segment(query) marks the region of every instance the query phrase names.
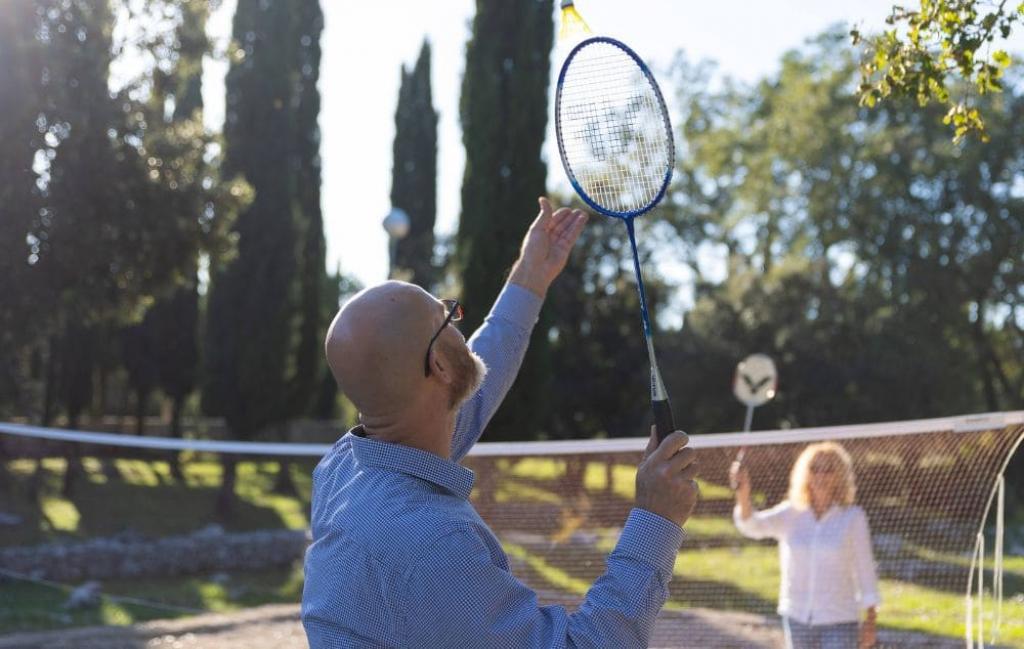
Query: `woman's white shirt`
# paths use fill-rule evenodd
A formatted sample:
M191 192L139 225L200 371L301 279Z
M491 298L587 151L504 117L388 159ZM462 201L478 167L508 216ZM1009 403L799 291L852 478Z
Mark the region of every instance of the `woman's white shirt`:
M858 506L833 506L818 520L811 509L797 509L786 500L771 509L753 513L747 520L741 520L739 506L734 509L734 519L737 529L746 536L754 539L775 538L779 543L781 578L778 613L803 624L833 624L859 621L861 609L879 605L880 599L868 525L864 510Z

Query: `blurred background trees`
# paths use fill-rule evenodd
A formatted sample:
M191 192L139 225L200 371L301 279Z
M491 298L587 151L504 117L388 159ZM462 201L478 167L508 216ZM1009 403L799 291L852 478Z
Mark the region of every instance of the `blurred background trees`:
M188 433L185 414L222 417L232 438L281 437L290 421L347 416L321 358L321 337L340 300L358 287L326 266L320 193L319 78L323 18L318 1L240 0L235 11L222 133L203 124L202 60L216 55L206 34L209 0L8 0L0 18L0 320L0 417L87 428L82 417L127 416L144 433L145 415L164 415L174 436ZM988 137L954 140L943 119L951 105L894 91L862 106L864 53L837 27L784 56L776 72L755 85L738 84L683 56L658 74L677 115L679 166L666 203L638 223L664 372L680 425L695 433L738 429L744 413L729 391L734 364L751 352L768 353L780 367L780 397L757 413L758 428L838 424L1024 408L1024 94L1014 66L943 78L952 96L983 72L1002 89L972 96ZM395 264L427 288L443 286L468 304L467 334L482 321L506 276L541 194L562 186L541 154L548 123L554 4L479 2L467 47L460 116L466 154L460 219L453 238L435 232L437 137L429 42L399 75L391 200L410 215L411 235L397 244ZM581 438L645 434L648 418L646 357L622 224L596 215L544 308L522 374L484 439ZM131 78L112 81L111 65L127 52L147 63Z

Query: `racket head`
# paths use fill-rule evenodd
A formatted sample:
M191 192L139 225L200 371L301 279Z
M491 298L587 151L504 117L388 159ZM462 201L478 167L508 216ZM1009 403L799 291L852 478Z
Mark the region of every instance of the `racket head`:
M561 161L573 188L585 203L599 213L623 219L630 219L649 211L664 197L672 177L675 153L671 121L662 93L650 69L634 51L616 39L599 36L587 39L576 45L568 55L559 73L555 106L556 133Z

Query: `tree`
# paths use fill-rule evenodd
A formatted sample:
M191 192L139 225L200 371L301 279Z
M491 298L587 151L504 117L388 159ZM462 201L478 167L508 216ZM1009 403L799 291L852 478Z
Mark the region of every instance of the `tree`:
M302 4L297 12L292 2L244 0L238 3L234 19L232 64L227 77L227 110L224 130L227 172L243 174L255 191L256 199L237 221L238 257L214 269L207 320L206 377L202 402L207 413L223 415L234 437L246 440L308 410L320 372L319 343L323 325L320 284L324 274L324 249L319 201L319 96L316 89L319 68L322 16L316 0ZM226 458L220 505L222 513L230 507L234 486L234 459Z
M321 104L318 84L321 56L320 40L323 29L323 16L319 0L303 0L295 4L291 34L294 120L295 127L291 164L298 245L299 272L296 278L298 298L298 340L294 355L294 372L290 380L291 396L287 418L307 417L314 404L325 369L322 347L329 318L323 304L323 285L327 279L326 253L321 206L321 173L319 116ZM291 477L290 462L280 461L274 490L280 493L295 494L296 489Z
M160 387L172 401L171 434L181 436L181 413L186 399L195 387L199 361L198 338L199 315L197 270L201 254L224 255L226 248L222 245L230 219L243 203L247 189L242 181L221 179L219 172L220 157L210 155L210 147L215 141L202 124L203 101L201 91L202 59L211 51L205 28L210 9L208 0L189 0L185 2L153 2L144 7L150 14L133 17L142 24L158 23L154 15L173 16L172 26L140 39L135 47L148 48L168 58L166 70L159 62L148 73L152 88L145 105L147 124L145 149L161 156L160 176L169 190L159 208L166 220L182 219L201 228L211 228L215 236L204 235L182 250L181 275L174 289L157 295L141 321L130 325L124 334L125 342L123 358L131 383L137 394L138 433L142 432L142 421L150 392ZM175 462L172 469L180 475L180 466Z
M396 243L393 274L430 290L438 279L433 257L435 239L433 231L436 217L437 129L438 114L433 107L431 85L431 51L429 42L425 40L415 65L411 71L402 66L398 104L396 109L391 198L392 206L403 210L409 215L410 227L408 235Z
M34 155L39 207L23 236L30 244L30 267L34 297L49 316L36 320L37 335L49 337L48 384L44 421L55 413L55 395L61 393L72 423L88 402L93 354L77 347L75 341L95 340L101 331L111 331L138 320L149 305L194 274L197 250L222 251L231 247L226 227L233 206L245 198L244 186L231 182L219 183L212 171L211 137L193 120L163 124L162 107L149 104L148 87L159 87L159 75L150 70L112 94L109 88L109 70L113 55L114 14L109 2L39 0L35 35L40 49L41 73L37 81L41 108L34 120L42 146Z
M35 278L31 267L35 260L28 236L33 219L39 218L40 199L33 170L33 158L41 147L41 137L35 121L42 108L39 83L42 77L41 47L35 35L39 23L33 0L15 0L6 4L0 16L0 78L0 138L5 143L0 149L0 295L4 296L0 304L0 412L10 401L22 401L23 382L22 360L37 334L33 325L37 320L39 303L36 290L31 283Z
M297 277L300 315L299 336L292 387L293 393L292 416L306 416L313 399L316 385L324 367L322 345L329 317L323 301L324 284L327 279L326 254L321 206L321 173L319 116L321 103L318 84L321 55L320 41L323 28L323 15L318 0L302 0L294 14L293 32L290 37L293 54L293 82L294 128L291 158L295 212L300 240L298 256L301 271Z
M163 392L171 401L170 434L174 437L182 436L181 419L186 399L197 387L199 368L199 284L197 276L199 258L197 249L195 263L185 274L184 282L168 296L158 301L147 313L146 318L156 329L159 342L155 350L158 369L158 383ZM191 0L181 5L179 22L176 32L178 46L176 63L168 87L168 93L163 97L157 96L158 101L171 97L174 107L172 122L179 123L190 121L198 125L202 123L203 102L202 95L202 60L212 49L205 31L211 5L207 0ZM171 465L172 472L179 481L183 479L180 457L176 456ZM192 217L198 220L202 218L203 205L197 203ZM233 212L239 206L236 202L231 207ZM217 168L211 165L210 173Z
M462 189L462 209L456 239L455 266L462 282L461 298L467 306L466 331L472 331L482 322L518 253L520 243L537 210L536 198L545 193L546 165L541 155L547 124L547 100L553 32L552 1L527 2L490 2L478 0L467 52L460 104L460 111L466 160ZM551 378L548 336L549 319L544 315L535 329L519 379L489 427L491 437L533 436L546 419L547 410L545 395Z
M1024 3L984 3L977 0L921 0L918 8L895 6L886 21L892 28L879 35L865 36L855 29L851 33L854 45L864 45L859 92L863 104L870 106L890 97L914 98L922 108L933 101L948 108L942 120L954 127L954 141L959 142L972 133L984 141L989 140L984 118L977 104L977 97L1004 90L1003 76L1011 61L1010 55L1002 48L991 49L993 44L1006 40L1024 17Z
M550 304L552 364L557 378L551 387L554 402L559 405L550 412L549 427L551 437L558 439L635 436L645 434L644 422L650 419L649 383L650 371L640 319L640 308L629 243L623 225L617 220L595 215L587 225L561 278L551 289ZM656 315L662 305L665 286L652 265L646 263L645 284L649 310ZM639 242L642 261L649 260L650 252L642 237ZM636 223L644 229L645 222Z
M1024 198L1008 189L1024 181L1021 126L1024 97L1016 89L983 98L992 142L950 143L936 105L923 109L896 98L870 110L853 102L845 90L858 73L854 53L841 46L841 34L831 33L784 57L780 72L751 89L722 84L717 92L693 83L685 84L683 129L687 154L681 161L668 213L680 236L714 243L726 256L724 279L703 276L698 263L696 305L687 315L685 328L666 345L666 378L685 425L695 431L738 428L742 412L727 389L733 366L755 350L771 354L779 365L782 387L778 398L758 414L764 426L801 426L929 417L987 410L1018 409L1024 404L1019 358L1024 280L1019 262L1024 256ZM678 79L691 82L700 76L683 64Z
M200 303L198 271L201 256L211 254L216 258L224 255L225 249L199 248L193 251L191 267L185 272L181 285L150 308L140 326L158 341L152 350L160 389L171 402L170 434L174 437L182 437L182 418L186 401L198 385L200 366ZM208 0L189 0L182 3L172 3L167 7L178 17L171 45L173 66L168 73L159 68L154 69L154 91L149 103L154 121L163 122L169 131L184 128L202 128L204 106L202 96L202 60L212 49L205 30L211 6ZM245 182L236 178L229 181L219 177L220 158L214 158L206 168L200 168L189 193L195 201L174 207L186 211L198 222L203 221L210 205L220 205L221 211L229 211L232 218L248 198ZM184 479L180 456L176 454L171 466L172 473L179 482ZM164 108L169 102L173 107L171 114L166 116ZM166 31L158 36L167 37Z

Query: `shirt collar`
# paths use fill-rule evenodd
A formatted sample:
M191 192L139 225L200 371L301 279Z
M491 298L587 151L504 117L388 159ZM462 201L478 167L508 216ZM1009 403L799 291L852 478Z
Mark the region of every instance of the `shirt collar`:
M396 471L407 474L436 485L463 499L469 499L476 476L473 471L454 462L429 452L399 444L386 442L365 437L361 426L357 426L348 433L355 457L360 464Z

